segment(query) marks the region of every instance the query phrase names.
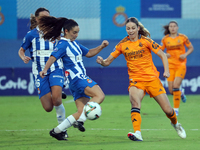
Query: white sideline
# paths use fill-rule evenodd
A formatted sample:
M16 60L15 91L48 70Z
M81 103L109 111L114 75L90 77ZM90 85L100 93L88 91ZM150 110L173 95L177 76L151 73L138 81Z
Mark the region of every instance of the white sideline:
M43 131L48 130L48 131L52 129L28 129L14 130L10 130L4 129L6 130L0 130L0 132L7 131L7 132L18 131ZM108 129L104 128L90 128L86 130L103 130L112 131L113 129L113 131L117 130L121 131L122 130L134 130L132 129L116 129L106 128ZM146 131L148 130L149 131L155 131L170 130L175 130L173 129L140 129ZM184 129L186 130L195 131L199 131L200 129ZM73 128L72 129L73 131Z

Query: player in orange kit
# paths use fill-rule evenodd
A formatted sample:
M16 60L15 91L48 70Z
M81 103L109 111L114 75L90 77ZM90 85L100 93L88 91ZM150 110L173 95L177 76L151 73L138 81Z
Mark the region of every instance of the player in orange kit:
M164 50L166 49L166 53L168 60L169 64L170 76L167 80L168 82L168 87L169 91L173 96L174 109L176 112L177 117L179 114L180 98L184 102L186 102L186 97L184 93L184 89L180 89L181 84L183 79L184 79L186 72L186 57L193 52L193 46L191 42L189 41L188 37L183 34L178 33L178 25L176 21L171 21L169 24L164 26L164 35L165 35L162 40L162 45L161 49ZM185 46L189 49L187 51L186 53Z
M132 106L131 113L131 117L134 133L130 132L128 134L129 139L136 141L143 141L141 133L141 121L142 121L140 113L141 105L142 100L147 92L151 97L153 97L160 106L171 122L171 124L175 129L181 138L186 138L186 134L180 123L178 123L175 111L171 106L167 96L164 88L159 78L159 73L153 63L151 51L155 53L162 59L164 67L164 71L163 75L166 79L170 76L169 71L167 58L163 51L162 52L161 48L162 47L146 36L151 36L147 29L142 25L136 18L132 17L126 21L126 29L128 36L126 37L117 44L115 48L115 51L111 53L107 59L103 59L102 57L98 56L96 61L103 66L109 66L120 54L124 55L127 62L128 71L129 77L129 88L128 86L130 101Z

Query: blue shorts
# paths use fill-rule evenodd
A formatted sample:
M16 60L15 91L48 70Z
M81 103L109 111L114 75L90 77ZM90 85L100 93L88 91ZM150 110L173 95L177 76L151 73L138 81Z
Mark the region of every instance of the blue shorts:
M38 92L39 98L40 98L50 92L51 92L51 87L54 86L59 86L63 87L64 83L64 77L63 70L61 69L56 69L56 70L47 75L43 78L39 77L41 76L39 75L38 74L36 80L34 76L35 82L35 86Z
M74 101L79 98L82 97L84 97L91 98L84 93L84 90L87 86L92 87L97 84L97 83L87 76L83 79L79 78L74 82L69 84L69 89L72 94L74 98Z

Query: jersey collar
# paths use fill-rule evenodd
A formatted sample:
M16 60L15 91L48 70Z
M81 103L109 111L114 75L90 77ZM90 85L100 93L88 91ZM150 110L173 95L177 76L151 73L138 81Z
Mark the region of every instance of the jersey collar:
M61 40L64 40L70 42L72 40L68 39L67 39L63 37L61 37Z

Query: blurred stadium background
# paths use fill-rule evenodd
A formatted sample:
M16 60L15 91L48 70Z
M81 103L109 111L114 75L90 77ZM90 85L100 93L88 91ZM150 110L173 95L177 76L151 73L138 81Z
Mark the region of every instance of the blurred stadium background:
M13 95L38 95L34 87L34 83L31 71L31 62L28 64L24 64L17 54L23 38L29 30L29 22L30 14L35 12L36 9L40 7L44 7L50 10L50 14L56 17L64 17L71 18L77 21L80 27L80 33L78 39L80 43L89 48L97 47L104 39L109 41L110 45L102 51L99 55L105 58L111 53L115 45L126 35L124 23L128 17L137 17L150 32L152 40L153 38L159 44L163 36L162 26L169 23L172 20L176 20L179 25L179 32L188 36L194 47L194 51L188 58L187 67L187 74L181 86L185 88L186 94L200 94L200 53L199 49L200 45L200 8L200 1L194 0L125 0L70 0L61 0L57 1L53 0L0 0L0 84L0 96ZM115 94L128 94L127 88L128 86L128 79L126 63L122 55L108 67L104 68L99 66L96 62L96 57L92 58L84 58L84 63L86 67L88 75L98 83L106 94L114 95ZM154 62L162 76L163 69L161 59L154 54L153 55ZM161 80L167 89L167 81L161 76ZM65 90L68 94L69 92L66 86Z

